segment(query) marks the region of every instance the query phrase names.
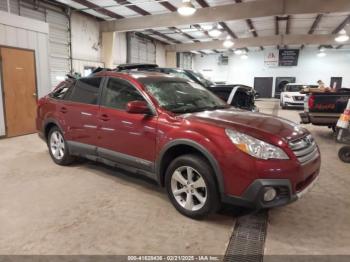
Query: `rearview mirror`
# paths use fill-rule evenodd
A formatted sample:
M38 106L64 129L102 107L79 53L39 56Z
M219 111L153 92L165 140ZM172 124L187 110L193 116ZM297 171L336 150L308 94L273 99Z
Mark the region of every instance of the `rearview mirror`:
M126 110L128 113L139 114L151 114L151 112L148 106L147 102L143 101L132 101L128 103L127 102L127 106Z

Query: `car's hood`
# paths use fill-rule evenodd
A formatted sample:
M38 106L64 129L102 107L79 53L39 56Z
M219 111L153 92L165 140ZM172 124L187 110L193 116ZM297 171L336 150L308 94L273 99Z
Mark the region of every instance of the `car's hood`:
M204 122L208 124L219 126L226 128L230 128L266 141L275 141L275 137L286 141L292 140L305 135L309 131L288 120L281 118L265 114L230 108L220 110L199 112L183 115L187 120Z
M306 95L299 92L283 92L283 95L296 96L304 96Z

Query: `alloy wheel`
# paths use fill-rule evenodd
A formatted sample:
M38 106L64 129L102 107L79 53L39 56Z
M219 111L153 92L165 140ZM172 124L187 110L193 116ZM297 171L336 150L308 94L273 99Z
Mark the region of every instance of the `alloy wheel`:
M55 159L60 160L64 157L65 147L65 145L63 137L60 132L56 131L55 131L51 134L50 141L50 148L51 152Z
M193 168L188 166L181 166L176 169L173 173L171 179L171 187L172 193L178 204L185 209L191 211L195 211L201 209L205 204L207 200L207 186L203 178L199 172Z

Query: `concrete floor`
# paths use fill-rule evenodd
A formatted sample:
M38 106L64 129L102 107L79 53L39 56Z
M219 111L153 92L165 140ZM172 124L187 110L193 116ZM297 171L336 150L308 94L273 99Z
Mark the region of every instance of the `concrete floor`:
M194 221L179 214L172 206L163 191L150 181L130 174L86 161L70 167L61 167L54 164L50 158L45 145L35 134L21 137L0 140L0 226L0 254L217 254L224 254L233 229L235 213L229 212L214 215L203 221ZM350 191L347 187L350 183L350 167L337 159L337 151L339 146L334 143L331 131L324 127L307 126L315 137L321 149L323 160L320 180L313 190L301 200L288 206L271 210L269 214L269 222L264 254L350 254ZM258 101L262 112L273 113L298 122L298 112L293 110L277 110L276 101Z

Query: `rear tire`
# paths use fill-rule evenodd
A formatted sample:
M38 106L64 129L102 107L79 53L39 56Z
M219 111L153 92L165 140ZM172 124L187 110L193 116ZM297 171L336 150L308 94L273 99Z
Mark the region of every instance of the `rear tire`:
M344 146L338 151L338 155L341 160L346 163L350 163L350 146Z
M217 211L220 206L220 200L216 182L214 178L215 175L211 167L203 157L193 154L189 154L178 157L172 161L167 170L165 176L165 185L170 200L177 210L185 216L195 219L199 219L205 217L209 214Z
M59 128L55 126L55 127L51 128L49 132L47 142L49 150L50 155L54 162L59 165L63 165L63 166L71 164L76 159L70 155L69 151L68 146L65 140L62 132Z

